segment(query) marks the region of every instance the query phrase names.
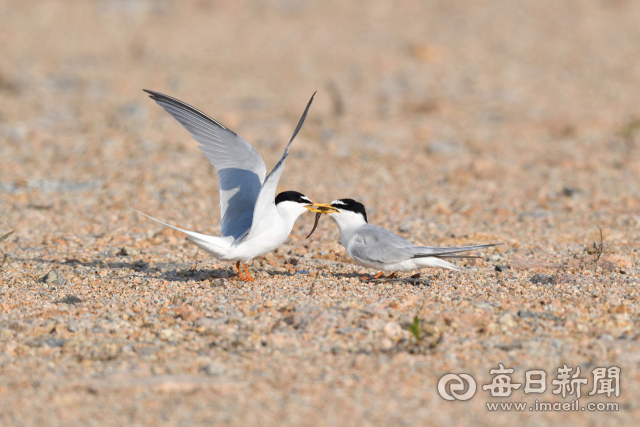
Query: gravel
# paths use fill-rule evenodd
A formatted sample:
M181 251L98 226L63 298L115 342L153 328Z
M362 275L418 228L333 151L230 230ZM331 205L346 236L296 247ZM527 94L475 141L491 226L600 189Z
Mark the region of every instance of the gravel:
M545 2L464 1L434 2L273 2L26 2L7 0L1 13L0 123L0 425L275 425L284 426L387 425L391 426L638 425L640 386L640 191L639 70L640 4L628 1ZM255 282L241 282L233 264L213 259L176 233L134 213L130 207L184 228L216 235L220 225L217 175L188 133L142 92L143 88L159 90L196 106L250 141L263 156L268 170L276 164L310 94L319 90L306 122L291 149L278 191L298 190L321 204L349 196L366 204L370 223L385 227L418 244L448 246L482 243L505 243L475 254L483 258L456 260L467 272L424 270L381 280L369 278L378 272L353 265L338 242L336 225L325 216L307 241L314 215L302 215L282 247L249 263ZM621 396L583 395L580 402L618 402L619 411L521 412L497 413L487 410L486 402L570 402L550 390L562 364L580 368L586 379L596 367L621 367ZM494 398L484 389L501 363L513 371L513 382L523 382L526 370L545 369L548 389L541 395L516 390L510 398ZM437 383L447 373L473 375L479 388L470 401L449 403L438 394ZM602 257L590 250L600 240L599 225L604 232ZM407 329L417 316L420 341Z

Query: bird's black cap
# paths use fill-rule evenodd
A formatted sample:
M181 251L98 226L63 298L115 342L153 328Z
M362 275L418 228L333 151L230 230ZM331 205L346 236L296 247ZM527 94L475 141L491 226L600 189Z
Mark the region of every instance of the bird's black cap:
M282 202L290 201L302 204L312 204L313 202L306 196L296 191L286 191L280 193L276 196L275 203L277 205Z
M342 210L346 210L361 214L364 218L366 223L368 222L367 217L365 206L363 204L352 199L339 199L332 202L331 206Z

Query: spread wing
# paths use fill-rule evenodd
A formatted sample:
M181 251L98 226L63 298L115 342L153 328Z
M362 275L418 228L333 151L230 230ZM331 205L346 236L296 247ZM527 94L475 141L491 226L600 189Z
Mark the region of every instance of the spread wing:
M290 147L294 139L301 128L306 118L309 109L313 101L315 95L315 91L306 107L302 116L289 142L284 151L283 156L264 181L255 204L255 208L253 214L253 218L250 231L246 236L247 237L259 232L269 226L269 221L265 219L277 214L275 203L276 191L279 180L284 170L285 162L288 156Z
M155 101L184 127L200 145L199 146L216 170L218 176L220 189L221 229L222 236L232 236L236 239L250 228L254 214L254 209L266 172L266 167L263 160L257 150L244 139L207 115L187 104L169 96L149 90L145 90L150 96Z
M389 231L373 225L367 224L358 230L357 235L351 244L351 251L355 256L368 261L391 263L403 261L412 258L428 257L447 258L465 258L469 256L456 255L456 254L473 250L495 246L498 244L489 244L454 247L438 247L418 246Z

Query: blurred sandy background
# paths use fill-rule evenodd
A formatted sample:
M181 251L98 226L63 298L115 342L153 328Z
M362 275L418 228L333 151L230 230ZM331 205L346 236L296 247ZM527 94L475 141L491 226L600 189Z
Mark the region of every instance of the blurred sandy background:
M631 0L563 1L179 1L0 1L0 233L19 230L0 244L5 258L0 277L0 420L6 425L190 425L217 421L237 425L564 425L567 420L586 425L632 424L639 416L638 273L640 238L640 3ZM181 238L130 212L129 206L199 232L217 234L220 226L216 174L187 132L142 92L143 87L165 93L195 106L240 134L261 152L269 170L278 159L312 92L319 91L304 128L294 143L279 190L295 189L322 203L348 196L367 204L370 220L420 244L453 245L501 241L506 246L486 252L472 275L424 272L431 286L369 285L349 274L366 270L343 264L313 264L313 260L346 261L332 222L323 220L313 242L302 242L314 218L301 217L290 240L267 262L253 261L262 283L247 286L229 279L228 265L211 259ZM470 402L445 402L434 392L437 379L445 372L471 372L483 379L500 362L523 368L543 366L551 372L562 363L622 366L624 385L620 411L613 414L488 413L479 395ZM435 326L441 345L417 351L408 332L393 332L416 315ZM603 227L606 252L598 264L583 250L599 239L597 226ZM554 277L555 286L536 286L529 280L537 271ZM223 323L203 325L197 318L217 318L221 306L233 311ZM37 281L54 267L62 276L58 287ZM295 315L317 319L323 326L312 330L296 323ZM551 312L558 319L524 317L520 310ZM69 293L80 298L83 304L55 303ZM278 276L303 269L312 275ZM512 267L500 277L496 264ZM379 318L385 328L365 323Z

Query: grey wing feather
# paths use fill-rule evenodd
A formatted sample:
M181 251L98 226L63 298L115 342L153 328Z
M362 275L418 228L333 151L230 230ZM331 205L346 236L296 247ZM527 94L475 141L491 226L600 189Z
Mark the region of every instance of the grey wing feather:
M489 247L496 246L496 244L488 244L457 247L434 247L418 246L389 231L370 224L365 224L358 232L357 236L351 246L351 250L354 255L364 260L371 261L389 263L398 262L413 258L427 257L450 258L466 258L472 256L454 255L458 253Z
M266 172L266 167L263 160L257 150L244 139L215 120L190 105L169 96L149 90L145 90L150 96L155 101L184 127L200 145L199 146L216 170L218 176L220 189L221 227L222 236L232 236L236 239L251 227L255 205L263 183Z
M349 246L350 252L356 257L366 261L386 263L391 263L400 262L412 258L416 246L397 235L387 230L370 224L366 224L359 229L356 236Z
M462 257L453 255L461 252L465 252L473 250L496 246L501 244L489 244L475 245L456 247L430 247L424 246L420 247L416 247L415 252L413 258L426 257L432 256L436 257L445 258L451 258Z
M302 116L289 142L284 151L283 156L264 181L256 201L251 228L246 237L259 232L264 228L269 226L269 224L261 220L266 217L267 212L272 209L275 210L275 201L277 186L280 178L284 170L285 162L288 156L290 147L294 139L303 125L310 107L313 101L316 92L314 92L306 107Z

